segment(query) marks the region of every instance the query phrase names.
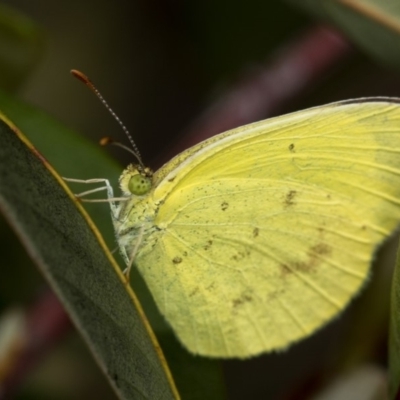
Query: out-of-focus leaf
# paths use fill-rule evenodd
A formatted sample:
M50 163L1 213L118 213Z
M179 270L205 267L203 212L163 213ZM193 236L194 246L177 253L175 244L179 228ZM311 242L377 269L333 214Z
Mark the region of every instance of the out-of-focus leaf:
M17 361L21 351L25 344L26 340L26 322L24 313L19 309L10 309L0 317L0 382L2 382Z
M365 365L347 373L337 377L335 381L331 383L319 394L311 399L313 400L372 400L385 399L387 391L385 373L383 369L373 365Z
M0 3L0 87L8 91L14 91L23 83L25 79L32 71L42 55L44 46L44 36L42 31L33 21L16 11Z
M400 393L400 251L398 251L395 269L392 282L390 313L389 347L389 391L390 399L399 398L395 396Z
M288 0L297 6L307 9L310 13L336 25L342 30L358 45L377 59L393 67L400 68L400 2L391 0L306 0L302 1Z
M122 170L106 153L100 146L88 143L86 139L67 128L54 119L33 107L20 102L5 94L0 91L0 107L18 126L29 138L38 149L61 174L68 177L85 179L92 178L108 178L115 188L118 177ZM132 270L131 283L142 304L154 330L158 336L180 392L185 399L219 399L224 398L223 380L218 361L192 356L178 343L164 319L159 313L145 284L136 270ZM109 206L103 203L96 203L92 204L84 203L85 208L89 211L91 217L111 248L116 246L110 217ZM73 186L77 191L86 190L87 186Z
M61 299L117 394L124 399L170 399L179 397L160 349L133 292L124 284L125 280L109 253L104 251L103 241L86 215L79 204L74 205L73 196L45 159L19 132L16 128L1 119L0 124L0 208L6 218L13 227L48 281Z

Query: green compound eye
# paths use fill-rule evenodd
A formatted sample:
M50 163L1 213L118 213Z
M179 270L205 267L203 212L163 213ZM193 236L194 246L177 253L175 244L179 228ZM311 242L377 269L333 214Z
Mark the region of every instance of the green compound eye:
M150 177L143 176L143 175L138 174L133 176L132 176L129 181L128 188L131 193L135 195L143 195L147 193L150 190L152 185L152 181Z

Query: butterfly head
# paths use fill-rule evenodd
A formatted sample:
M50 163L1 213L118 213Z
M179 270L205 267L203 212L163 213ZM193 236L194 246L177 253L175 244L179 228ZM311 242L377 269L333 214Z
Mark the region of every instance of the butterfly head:
M150 168L139 165L130 164L123 172L119 180L121 190L125 195L129 196L131 195L142 196L146 194L151 190L153 183L153 172Z

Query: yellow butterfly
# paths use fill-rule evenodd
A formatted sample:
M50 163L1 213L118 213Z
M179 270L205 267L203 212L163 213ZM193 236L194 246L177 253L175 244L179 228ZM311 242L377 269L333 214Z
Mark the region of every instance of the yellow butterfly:
M240 127L216 136L190 148L175 157L154 174L140 162L130 166L121 174L122 199L115 199L111 186L107 183L108 193L116 235L121 252L128 266L134 263L143 276L159 308L185 347L192 353L214 357L247 357L287 347L292 343L310 335L343 310L369 278L370 264L377 246L392 233L400 220L400 100L391 98L371 98L346 101L301 111Z

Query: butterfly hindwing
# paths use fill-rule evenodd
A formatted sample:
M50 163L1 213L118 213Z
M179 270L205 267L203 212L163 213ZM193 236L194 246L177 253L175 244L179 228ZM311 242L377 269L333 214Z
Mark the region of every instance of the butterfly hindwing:
M159 308L185 346L192 352L204 355L226 357L244 357L286 347L291 343L313 332L342 310L359 291L368 278L371 261L376 247L394 230L400 219L400 106L396 102L378 101L351 102L320 107L260 122L219 135L184 152L156 173L156 185L146 201L154 205L146 215L156 228L143 241L135 260L149 287Z

